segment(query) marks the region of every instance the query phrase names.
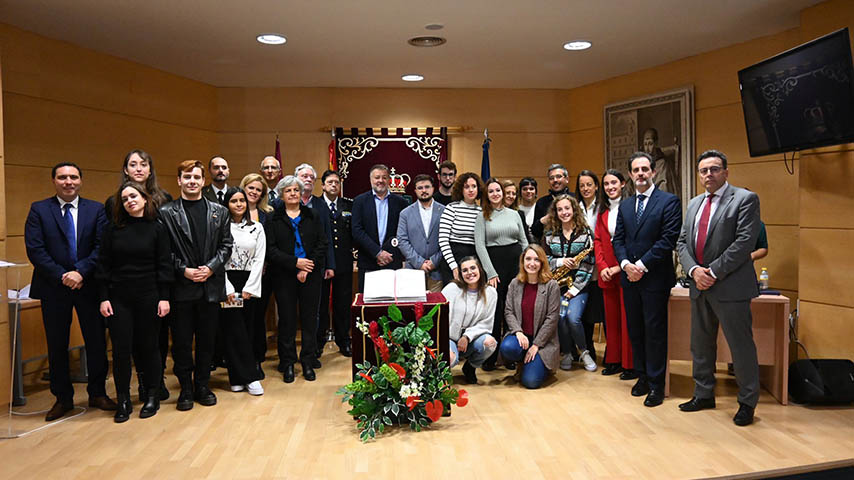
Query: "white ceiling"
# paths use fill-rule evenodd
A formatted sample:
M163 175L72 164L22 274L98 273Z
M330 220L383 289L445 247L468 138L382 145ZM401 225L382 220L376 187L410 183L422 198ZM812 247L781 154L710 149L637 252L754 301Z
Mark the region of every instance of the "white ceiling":
M571 88L796 27L800 10L820 0L287 0L0 0L0 21L49 37L107 53L220 87L233 86L256 87L295 86L304 87ZM447 44L434 48L416 48L405 43L409 37L433 34L448 38ZM289 41L283 46L265 46L254 41L258 33L281 32ZM581 52L564 51L561 44L578 38L593 42L593 49ZM426 76L425 81L413 85L400 80L401 74L413 72ZM430 23L441 23L446 27L434 33L423 28Z

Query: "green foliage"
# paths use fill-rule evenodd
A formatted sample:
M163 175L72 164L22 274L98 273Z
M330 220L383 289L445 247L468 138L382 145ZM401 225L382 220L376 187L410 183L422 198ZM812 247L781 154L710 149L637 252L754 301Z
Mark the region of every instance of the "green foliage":
M439 312L439 305L435 306L419 320L418 324L410 323L391 328L391 322L399 324L404 322L402 313L396 305L389 305L387 316L382 317L377 321L382 330L381 335L389 348L389 362L401 365L407 374L403 380L393 368L378 357L379 366L373 366L367 361L356 365L358 373L352 382L340 388L337 392L351 407L347 413L356 419L362 442L373 440L389 426L408 424L411 430L420 431L431 423L424 406L435 399L441 401L446 412L457 400L460 394L452 385L453 380L450 369L439 353L435 359L423 349L433 344L428 331L435 326L434 316ZM407 398L401 396L401 392L411 392L416 387L418 392L417 401L411 411L407 405ZM417 378L411 378L419 357L425 362Z

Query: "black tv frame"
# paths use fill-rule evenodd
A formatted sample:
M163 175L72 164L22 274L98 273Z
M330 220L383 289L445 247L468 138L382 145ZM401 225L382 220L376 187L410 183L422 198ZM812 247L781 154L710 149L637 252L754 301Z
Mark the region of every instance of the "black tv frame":
M850 136L841 139L835 138L817 142L803 143L796 146L790 146L757 151L750 143L747 106L743 92L742 76L747 72L755 68L763 66L794 54L799 51L810 47L831 37L838 35L843 36L848 47L846 51L846 59L851 68L848 73L854 74L854 64L852 58L851 45L847 27L845 27L817 38L768 58L738 71L739 87L749 151L751 157L756 157L788 152L794 152L828 146L854 142L854 130ZM851 108L854 112L854 75L850 76L849 85L852 90L852 101Z

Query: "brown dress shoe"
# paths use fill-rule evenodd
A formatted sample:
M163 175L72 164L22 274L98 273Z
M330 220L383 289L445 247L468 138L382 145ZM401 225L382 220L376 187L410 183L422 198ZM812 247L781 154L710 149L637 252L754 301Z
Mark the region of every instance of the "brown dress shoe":
M113 411L117 410L117 404L113 400L106 396L101 396L99 397L92 397L89 399L88 406L96 408L106 411Z
M71 403L64 403L60 401L56 401L56 402L51 408L46 415L45 420L49 422L56 420L62 417L74 408L74 405Z

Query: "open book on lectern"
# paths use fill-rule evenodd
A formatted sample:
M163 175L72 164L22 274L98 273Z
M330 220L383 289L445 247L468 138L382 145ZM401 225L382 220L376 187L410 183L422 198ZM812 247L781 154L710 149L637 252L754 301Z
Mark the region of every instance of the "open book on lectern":
M385 269L365 273L365 283L363 299L365 303L417 302L426 302L426 282L425 271L418 269L400 269L396 270Z

